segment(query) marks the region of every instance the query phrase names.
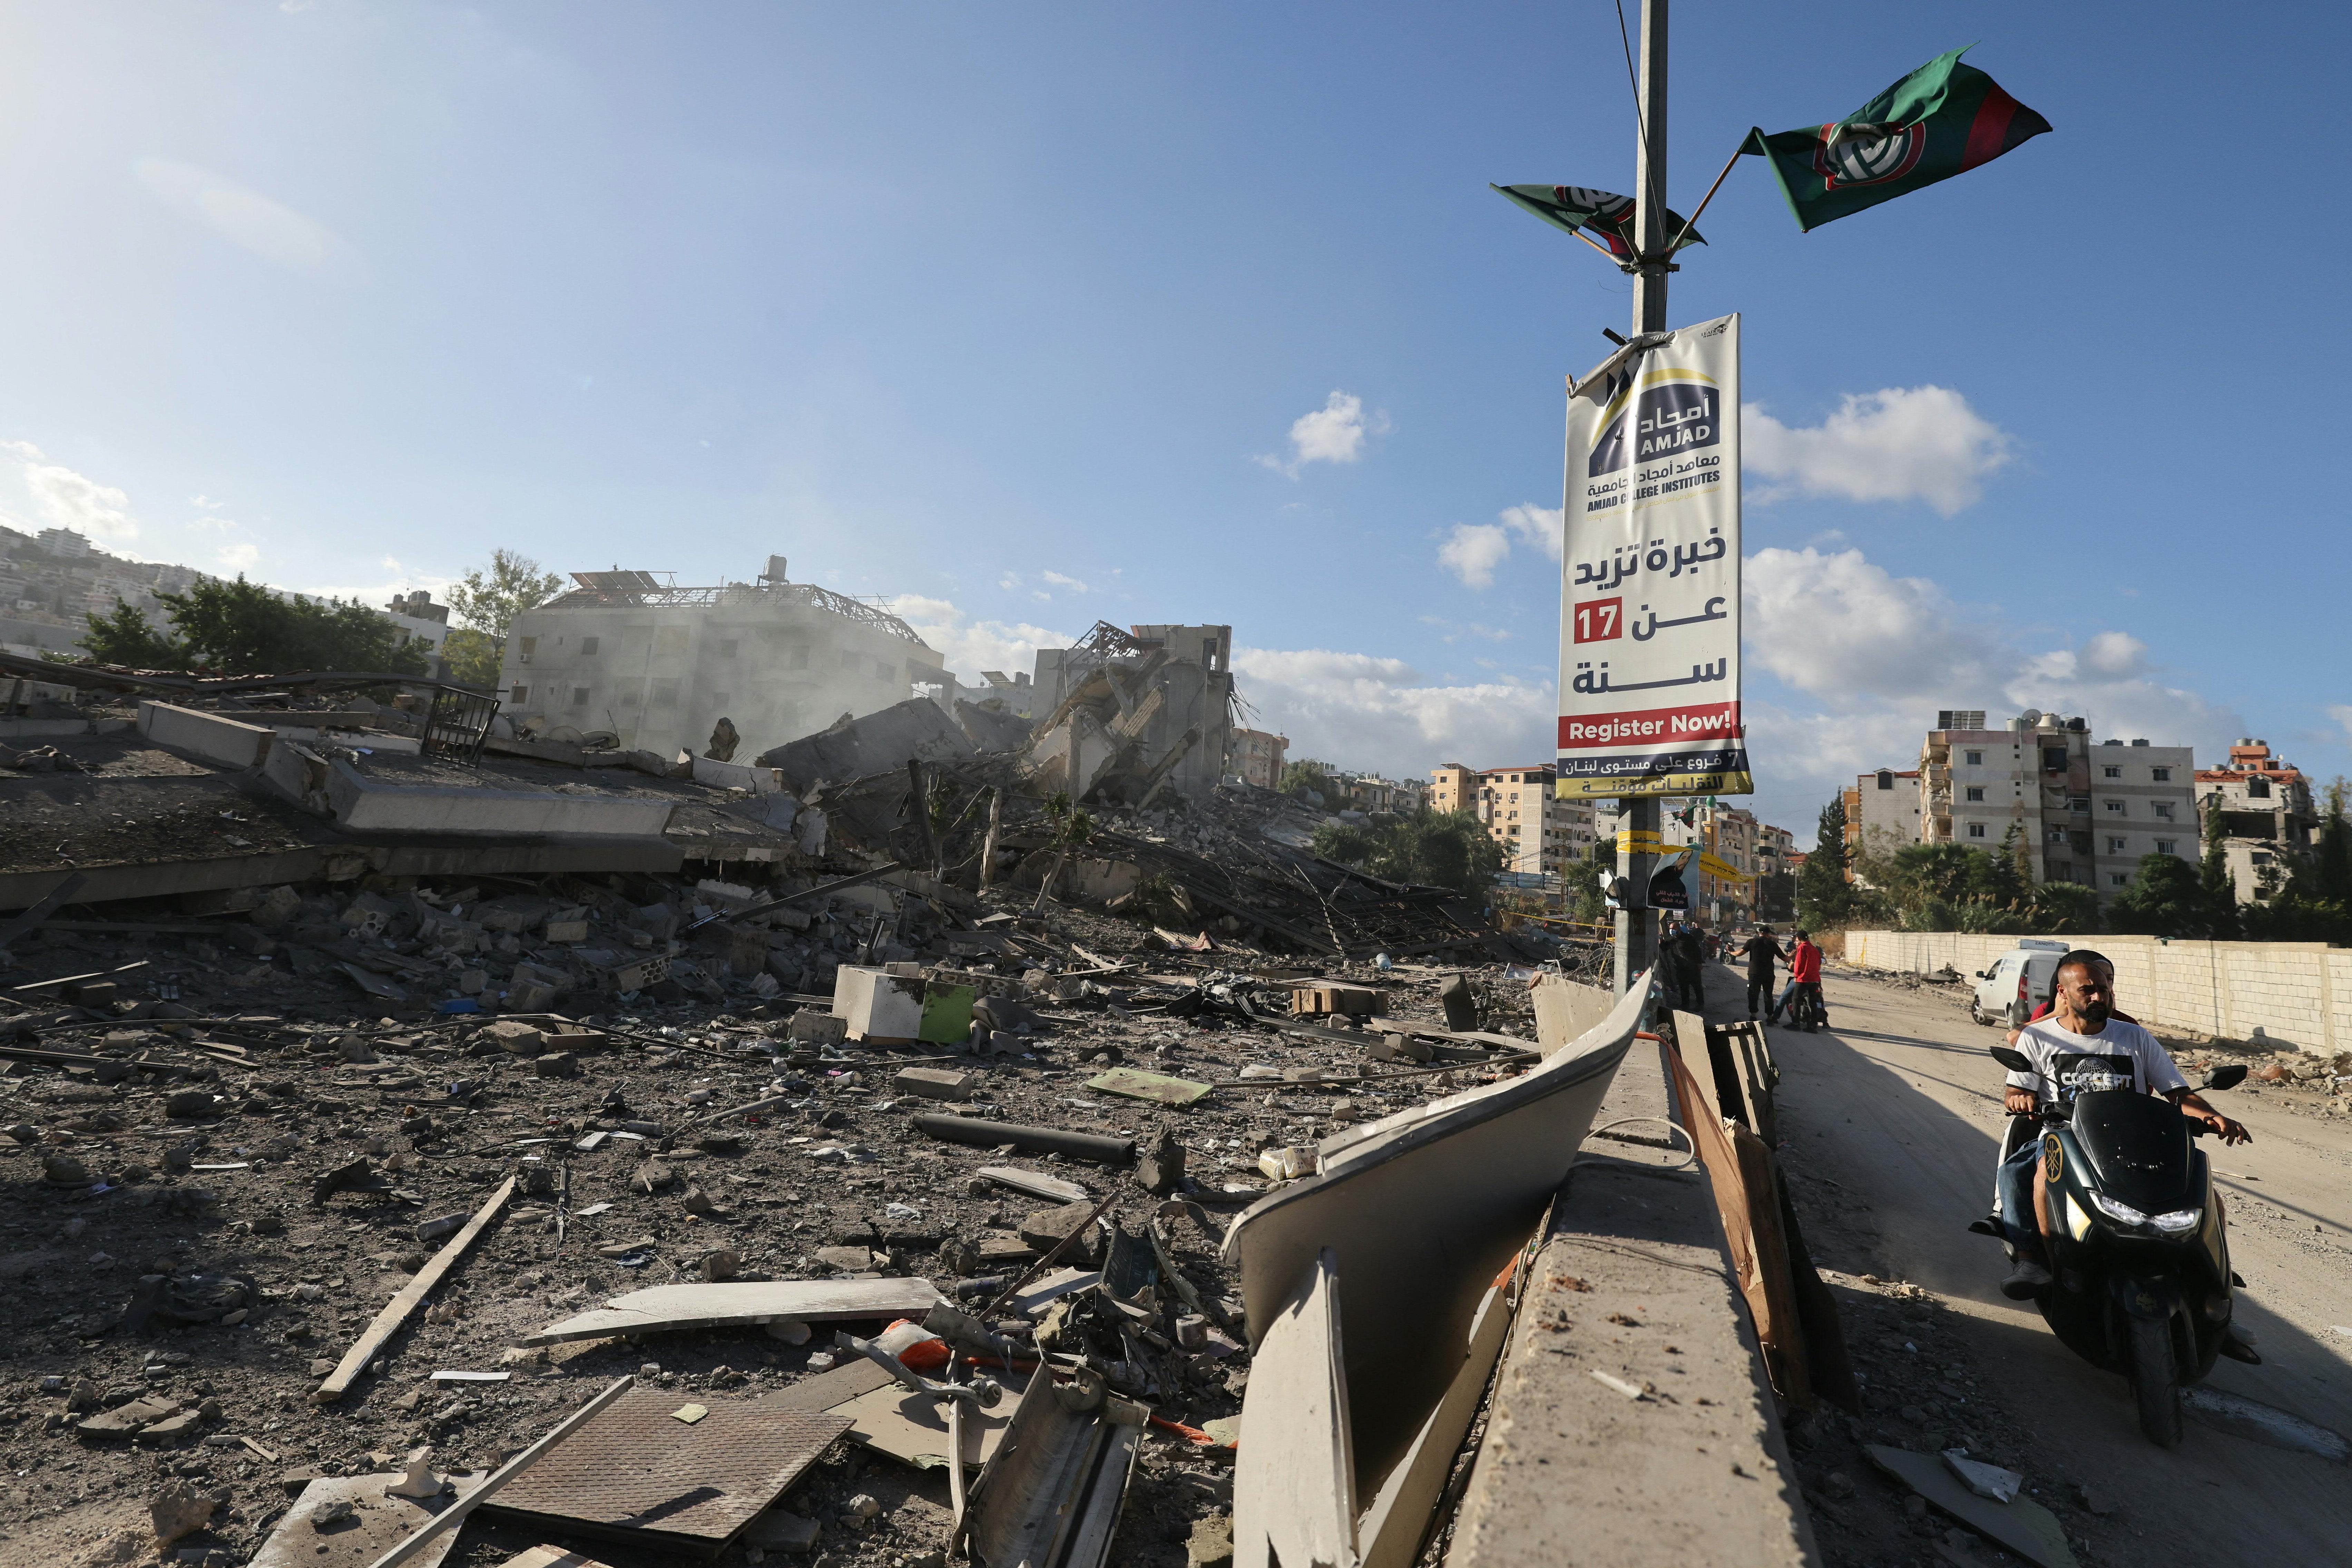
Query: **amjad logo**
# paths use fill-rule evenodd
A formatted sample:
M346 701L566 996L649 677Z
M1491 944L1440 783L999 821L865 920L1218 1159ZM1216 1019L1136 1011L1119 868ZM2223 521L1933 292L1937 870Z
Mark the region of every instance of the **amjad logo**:
M1884 183L1909 174L1924 152L1926 128L1923 121L1892 133L1881 126L1860 124L1822 126L1813 160L1815 170L1823 179L1825 191Z

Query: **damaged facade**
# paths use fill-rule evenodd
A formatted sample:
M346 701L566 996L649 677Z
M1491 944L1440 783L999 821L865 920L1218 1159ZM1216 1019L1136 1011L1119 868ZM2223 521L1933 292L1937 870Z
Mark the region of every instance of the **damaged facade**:
M719 719L729 718L750 752L820 729L843 714L860 716L907 700L918 685L944 682L943 660L903 620L858 599L785 579L786 559L773 555L756 583L680 588L664 574L633 570L573 574L575 588L517 616L509 632L499 680L504 713L517 725L547 733L610 734L620 747L671 755L681 750L701 752Z

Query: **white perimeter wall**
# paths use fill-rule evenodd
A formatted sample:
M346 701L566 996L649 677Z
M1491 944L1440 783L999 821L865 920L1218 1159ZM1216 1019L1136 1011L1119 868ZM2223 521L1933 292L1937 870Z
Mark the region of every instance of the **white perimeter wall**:
M2154 1028L2239 1040L2250 1039L2258 1027L2268 1039L2323 1055L2352 1048L2352 950L2311 943L2226 942L2106 935L2057 938L2101 952L2115 963L2118 1007ZM2014 936L1853 930L1844 932L1846 963L1858 966L1926 973L1948 966L1968 977L2018 944Z

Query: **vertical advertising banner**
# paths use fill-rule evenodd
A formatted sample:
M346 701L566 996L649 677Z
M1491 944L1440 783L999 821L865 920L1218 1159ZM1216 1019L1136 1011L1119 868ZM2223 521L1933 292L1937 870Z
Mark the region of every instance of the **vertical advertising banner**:
M1664 344L1615 356L1571 393L1567 423L1557 793L1564 798L1744 794L1754 790L1740 718L1739 318L1734 315L1675 331Z

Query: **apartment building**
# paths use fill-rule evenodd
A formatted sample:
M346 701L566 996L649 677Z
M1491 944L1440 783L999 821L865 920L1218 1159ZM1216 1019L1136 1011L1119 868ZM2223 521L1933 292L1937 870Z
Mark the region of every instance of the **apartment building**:
M544 727L614 732L623 748L701 752L719 718L729 717L740 736L737 761L824 728L845 713L862 716L909 699L919 684L944 682L943 658L899 618L854 598L784 579L785 559L773 555L757 583L681 588L659 573L638 571L574 573L575 588L517 616L509 630L500 674L505 715L520 723L537 718Z
M1267 790L1276 789L1286 763L1287 737L1249 729L1234 731L1228 765L1232 773L1249 784Z
M1843 791L1845 822L1844 837L1850 881L1857 879L1853 868L1863 857L1882 858L1892 856L1897 849L1921 841L1920 821L1922 796L1920 770L1900 771L1884 768L1858 775L1856 784Z
M1457 763L1448 763L1432 770L1428 808L1436 813L1476 812L1481 778L1477 772Z
M1924 742L1919 770L1919 840L2020 854L2032 882L2068 881L2095 889L2104 900L2130 883L2141 857L2153 851L2194 858L2196 852L2191 748L2154 746L2145 739L2093 743L2087 721L2030 710L1996 730L1987 726L1982 711L1947 711Z
M2242 737L2229 749L2228 763L2221 768L2194 773L2200 826L2218 812L2221 821L2224 854L2240 903L2265 902L2282 886L2294 860L2310 850L2317 819L2307 776L2272 752L2265 741Z
M1709 869L1705 859L1697 860L1693 905L1714 925L1745 924L1756 918L1763 835L1769 830L1746 808L1703 802L1694 814L1695 837L1703 852L1738 875L1724 875Z
M1432 810L1468 809L1506 850L1506 872L1558 875L1589 855L1596 835L1593 802L1559 799L1554 792L1555 770L1549 763L1479 770L1465 782L1457 763L1433 770ZM1463 808L1440 805L1437 801L1466 789L1469 804Z

